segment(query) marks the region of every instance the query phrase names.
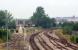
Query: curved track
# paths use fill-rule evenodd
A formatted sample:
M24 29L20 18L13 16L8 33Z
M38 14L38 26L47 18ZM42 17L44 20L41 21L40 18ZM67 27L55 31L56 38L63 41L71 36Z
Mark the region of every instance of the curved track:
M59 36L56 35L56 36L51 36L55 33L52 32L52 33L48 31L46 33L45 31L31 35L30 39L29 39L30 44L33 50L78 50L78 47L76 45L74 45L72 43L70 43L66 39L61 39ZM57 36L57 37L56 36ZM58 37L58 38L57 38Z
M35 50L40 50L36 44L34 40L34 38L38 33L31 35L30 40L29 40L32 48Z

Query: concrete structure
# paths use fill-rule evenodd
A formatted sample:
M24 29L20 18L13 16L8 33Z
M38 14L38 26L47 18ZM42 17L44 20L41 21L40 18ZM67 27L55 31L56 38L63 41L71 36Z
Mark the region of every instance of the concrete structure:
M20 26L21 25L23 27L29 27L27 26L31 27L35 26L32 22L31 20L25 19L16 19L16 26Z

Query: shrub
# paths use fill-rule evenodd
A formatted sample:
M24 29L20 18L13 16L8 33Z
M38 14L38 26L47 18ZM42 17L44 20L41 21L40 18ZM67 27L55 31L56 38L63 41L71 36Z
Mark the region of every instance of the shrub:
M78 35L73 35L75 36L71 36L70 40L71 38L71 42L76 43L78 43Z
M2 39L5 43L7 40L7 36L8 34L8 39L10 39L10 31L5 29L0 29L0 39Z

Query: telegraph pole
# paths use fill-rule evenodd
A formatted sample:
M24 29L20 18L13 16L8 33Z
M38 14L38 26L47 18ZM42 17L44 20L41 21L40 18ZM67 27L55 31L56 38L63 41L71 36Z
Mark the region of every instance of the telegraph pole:
M8 32L9 34L8 30L8 26L9 20L8 15L6 10L6 17L7 17L5 25L6 25L5 28L6 26L7 35L6 39L7 37L7 50L9 50L8 43Z
M7 50L8 50L8 21L6 21L6 27L5 25L7 33L6 39L7 37Z
M8 30L8 26L6 24L7 28L6 26L7 34L7 50L9 50L8 45L8 32L9 34Z

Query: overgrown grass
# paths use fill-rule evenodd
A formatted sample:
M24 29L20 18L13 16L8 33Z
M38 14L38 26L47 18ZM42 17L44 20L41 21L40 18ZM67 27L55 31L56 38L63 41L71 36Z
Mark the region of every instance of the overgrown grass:
M57 29L56 32L57 35L65 38L66 39L68 39L66 40L74 43L78 43L78 35L71 35L65 32L63 32L65 31L61 29Z

